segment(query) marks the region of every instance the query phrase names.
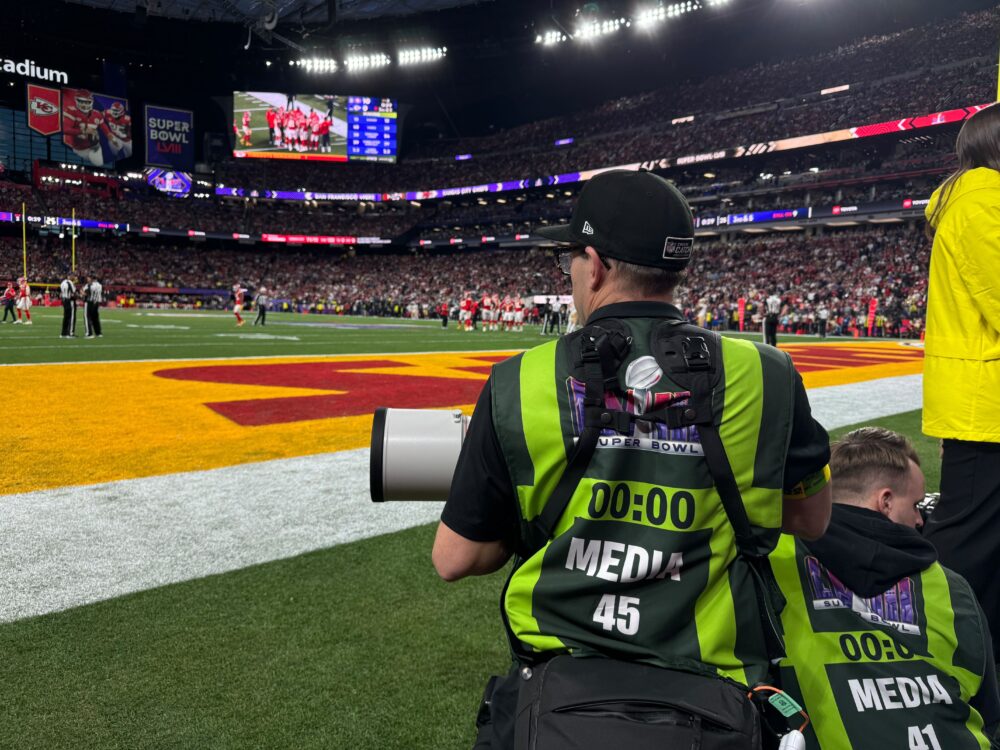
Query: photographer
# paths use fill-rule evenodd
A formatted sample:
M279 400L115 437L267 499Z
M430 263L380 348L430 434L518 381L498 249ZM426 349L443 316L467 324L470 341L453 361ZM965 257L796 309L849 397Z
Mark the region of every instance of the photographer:
M683 196L670 183L650 173L615 170L593 177L582 190L570 224L540 230L545 237L571 245L556 256L560 269L571 278L574 302L585 328L496 365L481 395L460 456L433 549L434 566L445 581L494 572L515 558L501 606L514 661L510 674L491 682L480 715L478 748L604 748L609 741L634 750L657 747L759 748L762 729L746 688L765 680L775 651L774 604L761 558L776 546L781 530L811 539L823 535L830 513L827 434L812 418L803 385L786 354L774 348L721 337L689 325L671 301L692 253L693 219Z
M811 721L807 734L809 748L926 746L946 748L985 747L1000 718L1000 706L988 624L966 580L939 565L934 546L916 531L924 524L918 505L924 500L924 478L916 452L904 436L882 428L866 427L851 432L833 446L830 464L834 505L829 529L821 539L808 543L784 536L770 560L787 604L782 614L788 656L782 663L782 683L789 692L800 692Z

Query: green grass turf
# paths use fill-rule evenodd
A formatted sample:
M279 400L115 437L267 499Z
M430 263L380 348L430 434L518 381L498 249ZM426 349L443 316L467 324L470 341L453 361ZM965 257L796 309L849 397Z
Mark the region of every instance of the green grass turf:
M0 626L4 704L0 714L0 745L5 747L85 750L115 748L361 748L374 750L471 747L478 703L487 675L503 671L509 662L498 614L498 599L505 573L448 584L438 581L429 561L434 527L424 526L226 574L182 583L68 611ZM919 410L875 422L912 436L922 457L930 491L937 489L937 442L919 435ZM833 439L854 427L834 430Z
M32 308L33 326L0 325L0 364L166 359L417 352L421 351L516 350L534 347L544 340L540 335L540 327L528 325L523 333L461 331L454 320L443 330L439 320L414 321L391 318L359 318L289 313L269 313L266 329L251 326L255 313L247 312L247 324L239 329L231 312L156 311L102 308L103 338L85 340L82 310L78 312L77 339L60 339L62 308ZM819 343L818 337L780 336L779 343ZM742 336L760 341L758 332ZM827 344L851 340L826 339Z

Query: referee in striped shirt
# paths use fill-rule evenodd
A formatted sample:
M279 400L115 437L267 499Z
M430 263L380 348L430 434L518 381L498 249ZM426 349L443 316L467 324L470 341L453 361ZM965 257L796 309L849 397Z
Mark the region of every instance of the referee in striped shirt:
M102 337L99 309L100 305L103 300L103 288L99 281L93 276L89 276L87 284L84 289L85 309L86 338Z
M76 280L75 275L70 274L60 283L60 297L63 309L63 318L61 336L63 338L68 338L75 337L76 311Z
M777 333L782 305L782 299L773 293L765 300L764 334L765 344L777 347Z
M253 325L257 327L258 323L262 327L266 325L266 316L269 300L266 288L262 286L258 290L254 300L254 306L256 310L256 316Z

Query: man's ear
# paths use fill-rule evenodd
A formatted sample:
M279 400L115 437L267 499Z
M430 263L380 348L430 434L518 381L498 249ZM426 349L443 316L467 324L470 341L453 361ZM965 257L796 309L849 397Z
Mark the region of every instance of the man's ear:
M595 291L601 287L607 277L608 270L604 265L595 248L588 246L585 251L589 264L588 278L590 291Z
M885 486L878 491L878 511L884 516L889 517L894 496L892 490Z

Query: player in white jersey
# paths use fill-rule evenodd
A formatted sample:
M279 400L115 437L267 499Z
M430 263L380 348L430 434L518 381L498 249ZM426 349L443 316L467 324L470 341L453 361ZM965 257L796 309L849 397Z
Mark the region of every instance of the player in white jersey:
M497 311L492 298L489 294L484 294L480 303L481 315L482 331L485 332L491 329L495 330L495 324Z

